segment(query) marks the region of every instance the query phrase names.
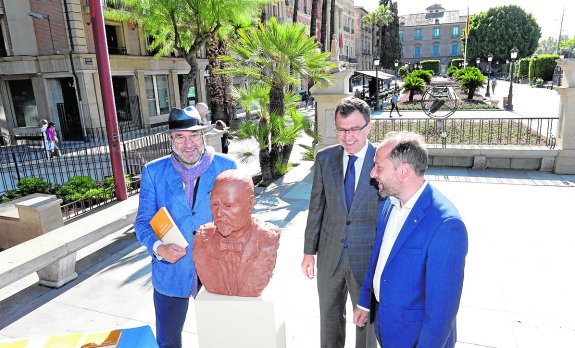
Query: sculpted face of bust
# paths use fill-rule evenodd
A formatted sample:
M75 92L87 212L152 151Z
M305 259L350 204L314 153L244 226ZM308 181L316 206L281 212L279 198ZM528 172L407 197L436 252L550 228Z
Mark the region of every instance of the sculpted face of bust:
M211 210L215 225L222 236L227 237L234 233L242 234L251 221L251 212L254 206L254 197L253 184L249 178L242 177L233 171L226 171L218 176L214 184L211 194Z

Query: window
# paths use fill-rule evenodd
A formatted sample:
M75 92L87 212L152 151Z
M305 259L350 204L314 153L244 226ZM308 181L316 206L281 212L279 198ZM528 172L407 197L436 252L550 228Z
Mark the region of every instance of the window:
M451 55L453 56L457 56L459 52L459 49L458 44L452 44L451 49Z
M403 30L399 30L399 37L400 41L403 41L404 39L404 34Z
M415 32L415 40L421 40L422 38L421 33L421 29L416 29Z
M440 36L440 29L439 27L435 27L434 29L433 27L433 39L438 39Z
M439 44L433 44L433 53L432 51L433 57L439 57L440 53L440 48Z
M421 48L420 46L416 46L414 52L414 58L420 58L421 56Z
M460 37L460 33L459 28L458 26L453 26L452 29L452 37Z
M8 84L14 112L15 122L17 127L34 127L38 126L39 122L38 112L31 79L26 79L22 80L14 80L8 81Z
M164 114L168 114L170 110L169 92L168 85L168 75L154 75L152 76L145 76L146 96L148 103L148 111L150 117L159 115Z

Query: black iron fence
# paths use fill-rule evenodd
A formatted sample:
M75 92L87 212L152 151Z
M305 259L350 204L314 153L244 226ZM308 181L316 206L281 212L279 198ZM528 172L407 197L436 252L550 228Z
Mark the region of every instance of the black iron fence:
M426 118L402 118L376 119L372 121L373 125L369 135L370 141L375 143L381 141L386 133L393 131L411 131L423 135L427 144L456 145L522 145L555 147L555 131L557 127L558 117L526 118L457 118L437 119L424 117Z
M102 128L87 129L84 141L69 141L62 137L61 131L58 135L61 142L57 143L60 155L53 158L47 150L41 133L12 134L0 136L0 170L0 194L6 191L18 189L17 184L22 178L33 177L40 177L54 186L63 184L70 178L76 176L88 176L97 181L101 181L112 174L111 162L106 129ZM124 162L125 172L131 176L135 176L141 173L142 166L149 161L170 153L171 147L166 131L166 126L146 128L120 132L120 141Z
M84 214L116 200L115 192L102 192L102 193L91 196L87 198L60 205L63 218L66 221L80 216ZM131 178L129 183L127 183L127 189L129 196L131 196L139 192L140 184L140 178Z

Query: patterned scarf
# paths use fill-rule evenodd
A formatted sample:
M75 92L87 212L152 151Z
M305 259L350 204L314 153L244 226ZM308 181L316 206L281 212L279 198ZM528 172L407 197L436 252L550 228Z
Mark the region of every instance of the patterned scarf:
M185 194L190 206L193 207L194 200L193 193L195 180L201 176L209 167L212 163L214 158L215 150L212 146L205 146L205 150L196 164L191 168L187 167L179 161L176 154L172 152L171 160L174 167L179 174L184 185Z

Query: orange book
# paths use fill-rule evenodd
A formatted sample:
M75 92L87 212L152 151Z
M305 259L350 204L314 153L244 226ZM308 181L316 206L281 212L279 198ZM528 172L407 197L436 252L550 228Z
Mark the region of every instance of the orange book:
M82 341L81 348L93 348L104 347L111 348L116 347L120 339L121 333L122 332L119 328L118 330L108 331L99 332L87 333L84 340Z
M150 223L151 226L157 236L164 244L168 244L173 243L185 248L189 245L189 244L173 220L169 212L165 207L161 207L151 220Z

